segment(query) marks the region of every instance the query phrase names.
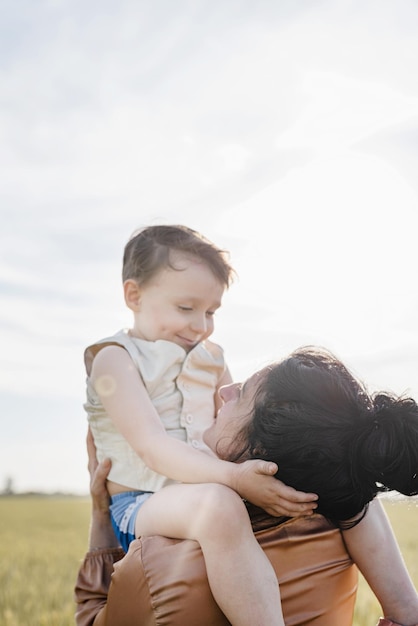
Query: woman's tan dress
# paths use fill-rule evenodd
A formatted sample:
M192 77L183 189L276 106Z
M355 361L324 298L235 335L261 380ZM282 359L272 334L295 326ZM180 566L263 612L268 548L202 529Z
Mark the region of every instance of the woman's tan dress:
M80 568L75 591L77 606L76 621L78 626L208 626L227 626L229 623L216 605L208 585L204 561L199 545L191 540L174 540L161 537L147 537L133 541L125 557L121 550L98 550L87 554ZM307 518L286 520L277 525L278 518L261 518L254 522L256 537L274 566L279 581L286 626L351 626L357 587L357 571L348 554L340 532L318 514Z

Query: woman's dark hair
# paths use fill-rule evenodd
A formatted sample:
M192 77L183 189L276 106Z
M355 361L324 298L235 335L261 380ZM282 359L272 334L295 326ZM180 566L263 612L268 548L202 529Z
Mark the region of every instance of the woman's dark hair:
M244 428L239 440L245 442L239 454L241 458L262 458L276 462L279 468L277 478L299 490L319 494L317 511L341 527L350 527L362 519L368 504L379 492L393 490L409 496L418 494L418 406L412 398L397 397L388 393L369 395L363 385L355 379L343 364L330 353L322 349L308 347L296 351L283 361L268 368L260 383L255 399L253 417Z
M197 259L206 264L219 281L227 288L231 285L234 272L229 262L228 253L216 246L197 231L182 225L154 225L135 232L124 248L122 280L132 279L143 285L151 279L160 270L165 268L178 269L173 263L170 253L176 251Z

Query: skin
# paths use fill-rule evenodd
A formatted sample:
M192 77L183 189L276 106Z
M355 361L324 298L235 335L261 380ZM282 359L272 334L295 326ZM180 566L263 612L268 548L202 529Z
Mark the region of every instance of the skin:
M283 625L276 578L253 536L248 517L238 494L274 515L291 514L311 513L315 507L313 495L290 491L270 476L278 470L275 464L259 461L251 461L238 465L207 456L168 436L128 355L121 347L109 346L101 350L93 361L91 378L105 408L119 430L151 469L182 482L205 483L169 487L152 496L138 513L136 534L161 534L182 538L196 538L202 546L213 592L224 613L236 624ZM171 260L175 267L161 270L143 286L131 279L124 282L125 302L133 313L132 335L149 341L164 340L176 343L187 352L212 334L214 327L214 313L221 305L224 287L206 265L195 259L174 253ZM405 569L395 544L390 539L388 526L378 509L370 507L373 513L366 515L368 522L348 531L347 542L357 554L356 560L381 602L386 614L405 624L417 623L416 594L405 576ZM215 399L217 418L204 437L212 451L222 452L232 441L238 425L250 415L253 397L262 373L254 375L244 386L231 385L230 373L226 371ZM109 481L109 493L116 493L127 489ZM290 499L290 510L281 506L283 492ZM391 575L375 564L383 566L390 562ZM204 515L195 515L203 502ZM381 546L389 546L382 560ZM398 581L397 587L392 584L394 573ZM96 513L103 522L103 510ZM170 509L170 520L165 514Z
M140 376L126 351L119 346L106 346L96 355L92 363L91 380L107 413L118 430L150 469L184 484L167 486L152 495L138 511L135 526L136 537L158 534L169 537L194 539L198 541L203 552L210 586L218 604L231 623L237 626L284 626L278 584L271 564L255 539L243 497L276 516L283 511L279 494L284 492L292 501L291 508L299 513L311 513L315 507L315 495L290 491L271 476L278 470L274 463L250 460L240 465L221 460L214 455L206 454L168 435L151 401ZM212 334L214 327L213 315L221 305L224 287L205 264L196 259L177 254L170 259L175 268L169 267L160 270L153 278L142 285L131 279L124 282L125 302L133 313L132 336L151 341L163 340L175 343L187 352ZM109 494L130 491L129 487L108 481ZM231 375L226 371L219 385L231 382ZM215 393L215 409L219 407L220 397Z
M316 496L295 491L271 476L278 471L276 464L263 461L250 461L239 465L206 455L188 445L169 436L166 432L138 372L133 366L129 355L123 348L116 346L106 346L95 356L92 367L91 379L105 409L112 419L116 427L149 468L174 480L187 483L218 483L231 488L247 500L276 516L284 515L293 516L311 514L316 507ZM142 286L130 279L124 282L125 301L133 314L133 325L130 332L133 336L152 341L162 339L176 343L188 351L197 342L209 337L214 330L214 313L221 304L224 287L205 265L195 260L177 255L174 259L177 270L167 268L159 271L153 279ZM108 488L111 495L130 489L109 480ZM228 369L219 384L219 388L231 382L231 376ZM215 398L215 410L219 409L222 403L217 392Z
M89 550L92 551L102 548L118 548L120 547L115 535L111 521L109 507L110 502L109 493L106 486L106 482L108 474L111 468L111 463L110 459L105 459L99 464L97 460L95 444L90 430L89 429L86 440L88 457L88 469L90 477L90 489L92 509L91 512L91 520L89 534Z
M407 626L416 626L418 622L418 595L407 570L388 519L380 502L376 499L370 503L366 516L359 524L348 530L341 531L351 557L359 568L381 605L385 615L399 624ZM250 419L255 393L262 380L266 370L261 370L248 379L245 384L233 383L220 389L219 395L224 404L218 412L215 422L204 434L204 439L208 446L222 456L231 451L234 442L244 419Z
M395 623L407 626L416 626L418 622L418 597L404 563L386 515L379 502L376 500L371 503L368 513L361 523L344 534L349 551L381 604L384 614ZM109 458L98 464L93 440L90 431L87 437L87 445L91 482L90 487L92 499L92 513L89 540L89 550L101 548L117 548L118 544L110 521L109 508L109 496L106 486L106 478L111 466ZM219 412L216 427L212 427L207 439L215 447L221 444L222 440L227 441L234 433L235 414L232 410L232 403L239 403L245 412L251 403L251 395L247 397L246 392L252 392L252 384L244 387L244 394L240 385L233 385L220 391L225 403L225 411ZM369 543L373 537L377 538L376 542ZM369 540L363 541L368 534ZM238 398L239 394L245 398Z
M222 458L225 458L230 451L236 439L237 434L243 425L243 421L250 419L253 407L254 396L266 370L261 370L250 377L244 384L240 383L233 383L223 386L219 391L219 396L222 402L212 426L205 431L203 438L205 442L211 450Z
M162 339L173 342L189 351L200 342L205 340L213 333L215 312L220 308L224 291L224 287L205 264L174 252L171 255L171 263L176 269L169 267L160 270L152 279L142 286L132 279L125 281L124 286L125 302L134 314L134 322L131 332L133 336L151 341Z

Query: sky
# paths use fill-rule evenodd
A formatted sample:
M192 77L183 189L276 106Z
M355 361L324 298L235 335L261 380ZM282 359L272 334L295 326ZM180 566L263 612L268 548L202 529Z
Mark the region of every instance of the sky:
M123 301L120 275L123 246L136 228L159 223L182 223L198 230L229 252L238 276L217 313L214 340L222 345L236 381L305 344L321 345L335 352L372 391L384 389L418 398L418 293L416 288L418 191L418 5L415 0L240 0L92 0L2 0L0 27L0 342L0 491L11 481L13 489L87 493L84 349L88 344L130 325L131 319Z

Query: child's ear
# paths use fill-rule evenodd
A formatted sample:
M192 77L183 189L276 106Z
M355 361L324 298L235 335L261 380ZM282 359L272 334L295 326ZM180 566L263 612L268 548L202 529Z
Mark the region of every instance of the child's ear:
M123 286L124 292L125 302L128 308L135 312L139 311L141 295L141 291L140 287L136 281L132 279L129 279L124 282Z

